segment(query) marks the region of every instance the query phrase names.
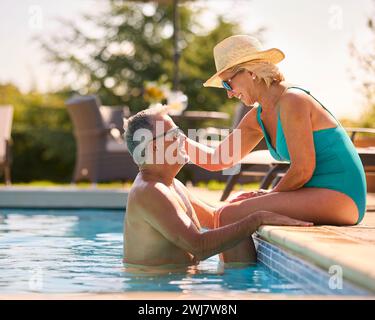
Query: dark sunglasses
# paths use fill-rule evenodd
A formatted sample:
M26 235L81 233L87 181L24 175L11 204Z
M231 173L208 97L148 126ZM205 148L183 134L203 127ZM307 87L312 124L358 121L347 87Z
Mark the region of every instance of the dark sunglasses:
M241 69L237 71L233 76L234 77L232 77L227 80L225 80L221 81L222 86L223 84L224 89L228 90L229 91L233 91L233 89L231 85L230 84L236 75L237 75L243 71L245 70L243 69Z
M229 91L233 91L233 89L230 84L230 83L235 77L237 75L244 70L240 70L238 71L230 78L224 81L223 79L222 81L222 85L225 89Z

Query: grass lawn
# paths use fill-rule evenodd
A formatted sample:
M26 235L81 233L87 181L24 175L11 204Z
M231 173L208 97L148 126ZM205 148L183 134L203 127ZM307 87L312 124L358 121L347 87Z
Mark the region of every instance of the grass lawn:
M225 189L226 184L225 182L221 182L214 180L212 180L208 182L199 182L197 185L198 188L202 188L207 189L211 191L220 191ZM255 190L259 189L260 182L254 182L252 183L240 184L236 184L234 188L234 190Z

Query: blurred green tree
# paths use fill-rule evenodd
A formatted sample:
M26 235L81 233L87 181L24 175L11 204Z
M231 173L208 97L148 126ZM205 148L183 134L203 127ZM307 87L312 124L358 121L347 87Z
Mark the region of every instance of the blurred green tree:
M82 94L94 93L99 95L103 103L111 105L128 105L133 113L147 107L143 99L143 90L145 81L166 81L171 82L173 73L172 5L163 3L143 3L108 0L108 9L98 15L84 15L84 21L95 29L101 35L93 36L86 33L75 22L62 20L65 30L71 30L64 35L55 35L46 39L40 39L41 43L47 54L48 60L59 68L59 73L67 75L73 72L77 78L70 87ZM189 96L189 109L212 110L222 110L228 102L224 90L203 89L202 84L215 70L212 52L213 46L226 37L240 32L238 25L219 17L216 26L211 30L206 30L198 21L199 11L184 3L179 6L180 26L179 47L182 52L180 63L180 89Z
M75 142L72 131L72 124L64 104L65 100L74 93L87 94L97 94L106 105L128 105L134 113L148 106L143 97L144 84L149 81L172 82L173 72L172 5L164 3L138 3L130 1L106 0L108 4L106 11L95 15L83 15L83 22L61 20L64 32L37 39L46 52L47 61L56 67L54 73L62 75L62 82L69 83L58 91L42 94L35 91L23 93L13 84L0 84L0 104L12 104L15 109L12 133L13 149L12 180L25 182L35 180L47 180L63 182L70 182L75 160ZM210 110L219 110L232 113L234 101L227 99L225 90L211 88L203 88L202 83L216 71L212 54L213 47L224 38L241 31L237 25L219 17L215 26L209 30L198 19L200 11L189 6L189 1L185 1L179 6L180 26L179 47L181 51L180 68L180 89L189 96L189 109ZM264 29L251 32L259 37Z
M70 92L63 92L43 94L37 92L23 93L13 84L0 84L0 105L11 104L14 108L14 116L12 130L12 181L25 182L35 180L47 180L65 182L70 182L75 159L75 141L72 132L72 126L68 114L64 105L64 101L70 94Z

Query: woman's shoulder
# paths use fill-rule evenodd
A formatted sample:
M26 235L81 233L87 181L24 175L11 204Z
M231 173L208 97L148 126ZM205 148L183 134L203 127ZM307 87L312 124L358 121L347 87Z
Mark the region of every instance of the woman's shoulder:
M282 96L279 101L279 106L280 114L287 114L293 112L293 113L300 112L304 113L305 112L311 108L310 103L309 96L304 91L294 88L289 88Z

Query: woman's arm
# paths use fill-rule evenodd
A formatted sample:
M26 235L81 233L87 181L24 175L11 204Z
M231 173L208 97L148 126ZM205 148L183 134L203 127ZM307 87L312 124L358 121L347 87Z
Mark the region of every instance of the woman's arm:
M244 117L239 124L216 148L212 148L187 138L184 144L191 161L195 164L209 171L217 171L229 168L236 164L245 156L254 149L263 137L262 132L256 120L256 108L252 108Z
M271 192L277 192L297 190L310 180L315 169L315 150L313 138L313 132L311 118L311 112L310 105L300 96L293 94L288 94L280 105L280 116L282 123L290 157L291 164L289 169L285 175Z

